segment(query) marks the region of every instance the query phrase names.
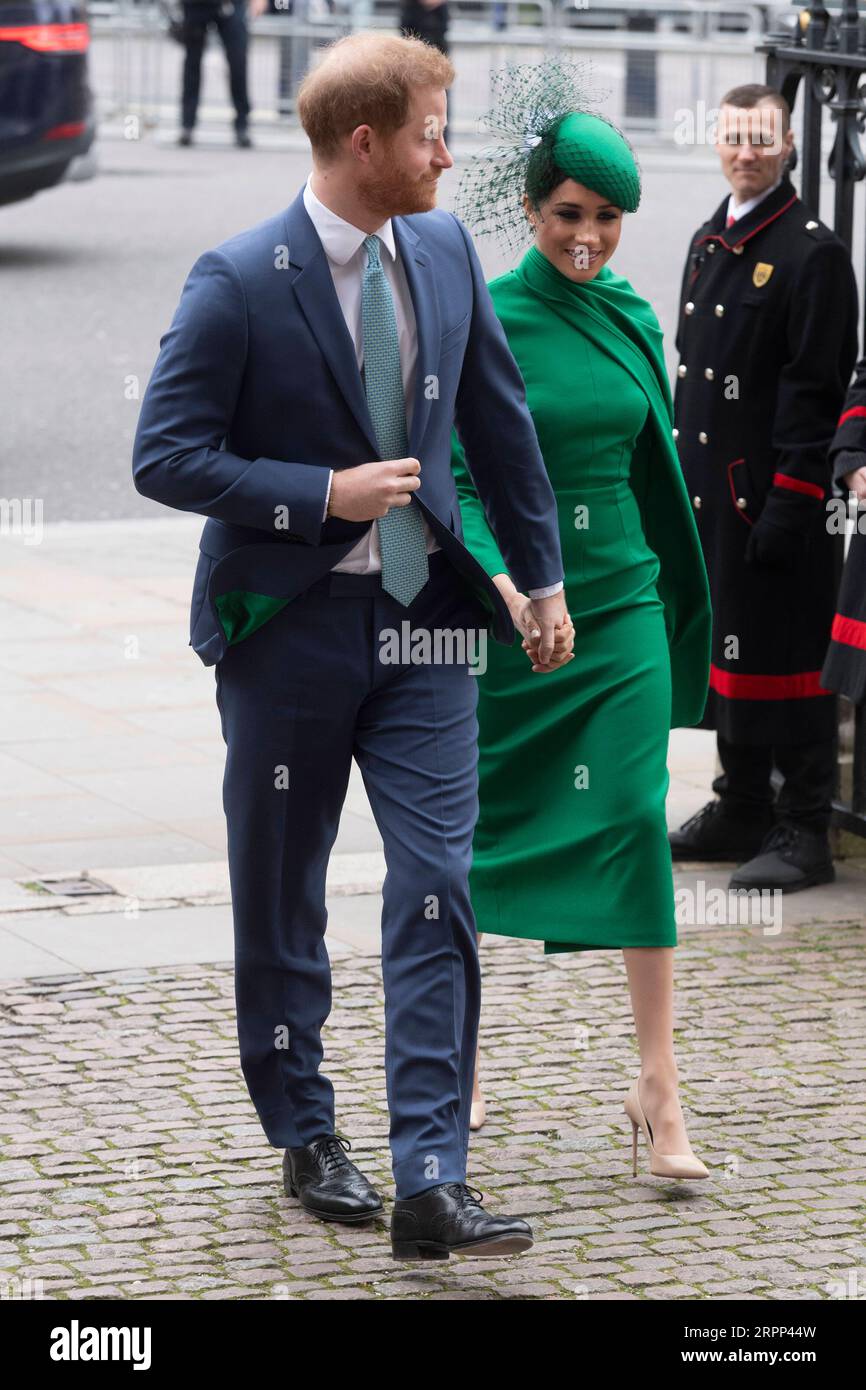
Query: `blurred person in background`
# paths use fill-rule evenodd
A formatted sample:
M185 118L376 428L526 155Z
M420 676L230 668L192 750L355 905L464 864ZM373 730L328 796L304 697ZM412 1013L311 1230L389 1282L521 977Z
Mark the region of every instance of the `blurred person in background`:
M234 127L236 145L248 149L252 144L248 131L248 119L250 111L247 82L247 11L254 19L267 8L267 0L187 0L183 5L183 42L185 50L181 108L181 132L178 143L183 146L191 145L198 109L201 85L201 66L208 28L215 25L224 49L228 65L230 93L235 112Z

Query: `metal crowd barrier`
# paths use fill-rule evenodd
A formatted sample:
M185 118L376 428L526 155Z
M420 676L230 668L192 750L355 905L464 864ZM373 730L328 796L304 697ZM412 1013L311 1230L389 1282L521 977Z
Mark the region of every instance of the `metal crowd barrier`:
M449 0L449 47L458 74L453 89L452 130L473 135L490 100L492 74L506 63L539 61L552 51L593 60L594 86L606 95L604 108L627 132L643 132L664 142L676 141L677 112L699 110L708 97L738 83L763 80L764 62L754 49L767 29L767 7L758 4L726 5L693 0L650 0L591 9L545 0L483 0L472 4ZM183 50L167 33L165 11L150 0L93 0L89 7L91 31L91 78L101 122L175 127L178 118ZM326 9L325 0L294 0L292 14L265 14L249 22L250 45L248 63L253 126L297 130L293 101L298 83L322 46L355 29L397 29L398 6L367 0ZM224 53L214 29L210 29L203 62L200 125L226 127L231 120Z

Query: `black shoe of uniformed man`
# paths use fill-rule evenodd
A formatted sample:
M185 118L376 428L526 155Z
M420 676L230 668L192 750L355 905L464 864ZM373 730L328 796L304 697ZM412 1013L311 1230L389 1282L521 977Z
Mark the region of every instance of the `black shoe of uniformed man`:
M816 833L783 821L772 829L765 839L757 856L740 866L730 879L729 889L777 889L783 892L794 892L816 885L834 881L835 875L829 839L826 833Z
M739 810L730 810L723 800L717 799L710 802L677 829L670 832L668 837L673 859L679 861L733 861L739 863L750 859L758 853L772 824L772 813L770 808L756 815L745 815Z
M349 1223L367 1221L381 1214L384 1208L381 1197L361 1171L347 1158L344 1149L351 1149L351 1143L341 1135L333 1134L318 1137L308 1145L286 1149L283 1161L283 1175L286 1194L298 1198L305 1209L322 1220Z
M461 1182L452 1182L431 1187L416 1196L395 1200L391 1224L392 1255L395 1260L447 1260L453 1253L477 1256L499 1256L518 1253L532 1247L533 1241L532 1230L526 1221L505 1216L491 1216L479 1205L483 1194Z

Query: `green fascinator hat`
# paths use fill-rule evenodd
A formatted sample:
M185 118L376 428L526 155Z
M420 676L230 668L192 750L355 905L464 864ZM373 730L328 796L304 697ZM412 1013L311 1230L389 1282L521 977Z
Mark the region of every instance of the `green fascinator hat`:
M563 178L572 178L627 212L636 212L641 196L640 172L633 148L614 124L589 106L595 101L587 86L589 64L569 64L550 58L540 64L508 65L493 78L493 106L483 119L483 127L496 137L496 143L475 156L464 171L458 191L455 212L475 233L495 235L508 252L518 251L530 235L521 202L525 192L536 207Z
M617 129L602 117L585 111L573 111L564 117L555 127L550 140L550 150L555 165L570 177L628 212L635 212L640 202L640 177L631 147Z

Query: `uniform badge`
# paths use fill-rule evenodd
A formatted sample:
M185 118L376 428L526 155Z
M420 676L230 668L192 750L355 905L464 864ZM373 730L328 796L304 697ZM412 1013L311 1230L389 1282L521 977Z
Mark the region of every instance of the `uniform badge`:
M762 262L758 262L755 266L753 272L753 284L757 287L761 287L767 283L770 278L774 268L772 264Z

